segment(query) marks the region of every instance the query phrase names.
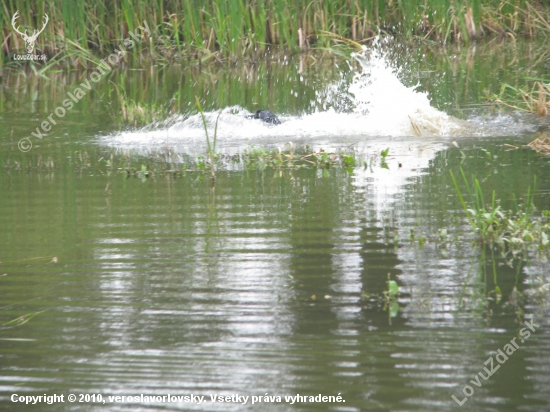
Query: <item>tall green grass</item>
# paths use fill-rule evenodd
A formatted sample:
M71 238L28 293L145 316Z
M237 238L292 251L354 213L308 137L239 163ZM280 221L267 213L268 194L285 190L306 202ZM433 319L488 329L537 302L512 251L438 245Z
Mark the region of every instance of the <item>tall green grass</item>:
M38 39L38 50L52 57L59 53L74 55L77 63L79 54L92 51L102 56L109 54L116 44L146 20L153 32L151 38L140 42L134 50L156 53L171 49L172 53L191 58L198 57L205 58L213 54L223 57L235 57L264 50L270 45L280 45L295 49L299 46L298 30L303 30L305 47L330 47L338 37L361 42L380 32L445 42L468 42L475 38L492 34L508 38L550 34L550 5L547 1L509 0L413 0L409 1L357 0L155 0L50 0L35 2L24 0L5 0L0 8L0 24L3 41L2 50L4 55L22 51L25 43L11 28L11 18L16 11L20 12L19 26L31 30L40 26L45 12L50 16L50 22ZM322 33L330 33L337 36L327 36Z

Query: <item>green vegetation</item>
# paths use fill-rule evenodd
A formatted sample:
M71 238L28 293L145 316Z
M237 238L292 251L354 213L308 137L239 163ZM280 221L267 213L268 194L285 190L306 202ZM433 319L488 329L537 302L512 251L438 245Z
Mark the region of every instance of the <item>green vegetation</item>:
M172 153L162 151L151 153L147 159L138 158L133 160L129 157L123 158L120 164L115 165L113 159L105 157L101 159L110 170L118 169L129 176L140 177L148 177L155 174L172 173L176 176L182 176L190 172L210 173L214 182L216 170L242 170L249 171L256 170L260 171L271 170L279 172L290 171L305 168L316 168L322 170L322 177L327 176L330 169L337 167L343 168L350 172L356 167L367 166L366 157L359 155L351 148L334 151L314 150L310 147L306 146L296 149L292 142L287 142L283 146L272 148L261 146L251 146L245 149L240 154L228 155L215 151L215 144L207 145L206 156L199 155L195 158L185 155L185 161L177 165L167 160ZM14 168L15 171L21 168Z
M128 98L126 91L115 83L111 82L113 88L109 91L116 92L116 102L119 108L115 114L111 113L114 121L118 126L124 125L137 126L144 126L151 123L165 119L171 114L169 105L161 105L155 102L151 103L140 103L134 99Z
M512 86L506 83L502 85L500 93L492 97L491 100L500 105L506 106L517 110L531 112L545 117L550 111L550 79L526 79L525 84L525 88L517 87Z
M148 154L138 154L128 153L122 156L114 149L101 149L94 153L83 150L74 151L68 161L51 157L44 159L39 154L35 160L31 155L23 157L24 162L9 158L5 159L0 158L0 167L5 173L18 172L44 172L49 173L68 166L79 172L87 171L95 171L101 175L112 175L118 173L143 180L163 176L178 178L189 176L210 176L215 184L217 172L238 171L271 171L282 177L293 171L304 168L320 170L320 177L328 177L331 169L336 168L344 169L351 174L356 167L367 168L368 155L358 154L352 147L333 151L315 150L308 146L298 148L290 141L278 147L251 146L236 154L225 154L215 150L215 139L213 139L205 154L196 156L174 152L168 148L153 150ZM370 168L378 156L374 153L370 158Z
M380 157L380 167L383 168L387 169L389 168L387 164L386 159L389 153L390 148L388 147L381 152Z
M39 311L26 314L21 316L1 325L3 327L15 327L24 325L37 315L41 313L48 311L46 310L41 310L43 311Z
M390 326L392 323L392 318L395 318L398 314L400 309L398 301L398 296L400 292L398 283L392 279L390 274L388 272L386 286L388 288L380 293L370 293L363 290L361 292L361 299L365 305L380 309L388 313L388 322Z
M476 38L491 35L507 38L546 36L550 33L550 8L547 1L507 0L474 1L427 0L397 1L315 0L308 2L297 0L246 0L240 1L210 0L202 2L187 0L177 1L87 0L29 2L21 0L7 0L0 10L4 55L24 51L24 43L11 27L11 18L19 10L18 24L22 31L41 27L46 13L50 21L38 38L37 51L55 59L85 65L96 60L92 55L106 56L146 20L152 36L143 35L133 50L140 56L145 51L159 60L171 60L185 58L198 58L203 62L264 52L272 45L280 45L293 49L323 48L339 46L356 47L379 33L397 35L444 43L454 41L467 43Z
M152 149L148 155L130 153L121 156L116 149L101 149L94 153L86 150L78 150L71 154L69 163L62 158L48 156L45 160L39 153L34 159L31 155L22 157L23 162L10 158L0 158L0 168L6 172L52 172L67 165L78 171L96 170L103 174L119 172L131 177L145 178L168 174L180 177L192 172L239 170L249 171L256 170L261 171L270 169L276 171L295 170L305 168L316 168L324 171L323 176L332 168L341 168L351 172L357 167L371 167L378 155L373 154L367 164L368 155L358 153L350 147L332 151L314 150L308 145L298 148L290 141L278 147L251 146L236 154L225 154L215 150L215 139L212 139L210 145L206 147L206 155L193 156L188 154L174 153L171 148Z
M327 170L335 166L343 167L349 170L359 165L365 165L364 159L359 158L353 150L349 150L337 152L327 152L322 149L314 152L308 145L296 152L293 142L287 142L282 147L278 147L270 150L263 147L252 147L244 152L240 156L240 160L247 169L253 169L262 170L268 167L279 169L293 169L305 167L315 167Z
M390 275L388 272L387 289L383 292L384 298L384 310L388 310L388 317L390 326L391 324L391 319L397 316L399 309L399 305L397 301L397 297L399 292L399 288L397 282L390 279Z
M221 113L219 113L216 119L214 134L213 138L211 139L208 132L208 127L206 119L203 111L202 106L197 96L195 96L196 105L201 116L202 123L204 128L206 141L207 145L207 154L209 161L208 165L211 172L212 180L215 184L216 174L216 156L217 158L216 149L217 135L218 123L219 117Z
M530 246L534 246L540 250L550 250L550 224L549 213L546 209L538 215L535 214L535 208L533 204L533 196L536 185L536 177L532 188L528 188L524 205L519 205L516 200L516 211L503 210L496 199L495 191L492 192L490 205L486 204L484 195L478 179L474 178L472 184L469 184L464 173L461 169L464 186L468 195L471 200L469 205L465 200L456 178L451 171L451 177L463 208L467 215L469 223L476 233L480 242L496 245L504 255L510 254L515 255L523 252Z

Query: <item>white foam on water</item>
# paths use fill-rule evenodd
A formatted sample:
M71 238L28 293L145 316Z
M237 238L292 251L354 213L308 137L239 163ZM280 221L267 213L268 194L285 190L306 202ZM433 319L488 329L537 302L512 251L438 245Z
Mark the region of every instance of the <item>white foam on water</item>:
M382 55L375 51L369 60L365 56L366 49L363 54L356 54L352 55L361 65L362 71L355 76L349 90L355 98L356 111L365 113L369 124L368 135L410 136L415 135L449 135L461 131L464 127L463 122L444 113L431 106L427 93L417 92L414 87L406 87L398 78L398 72L392 70Z
M529 130L532 126L524 124L509 116L496 116L491 119L478 118L467 121L449 115L433 107L426 93L417 91L415 87L406 87L399 79L399 70L391 67L386 60L379 44L352 55L361 68L354 73L351 83L343 78L317 92L317 105L323 109L297 116L278 115L283 124L277 126L264 123L260 120L247 119L248 110L238 105L204 113L209 135L213 137L217 122L217 139L220 144L234 143L275 142L287 140L300 141L336 141L343 138L359 141L379 137L414 136L438 136L443 137L466 136L495 136L512 135ZM137 130L124 131L99 138L102 143L113 146L149 147L170 146L191 146L205 143L205 132L200 113L175 116Z

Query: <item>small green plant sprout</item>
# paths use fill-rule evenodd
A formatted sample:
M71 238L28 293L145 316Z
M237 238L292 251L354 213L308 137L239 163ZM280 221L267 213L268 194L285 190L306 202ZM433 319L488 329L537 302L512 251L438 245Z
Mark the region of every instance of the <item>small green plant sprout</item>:
M399 306L397 300L397 296L399 292L399 287L396 281L390 279L390 273L388 273L387 290L383 292L384 296L384 307L383 309L388 311L388 317L390 326L391 324L391 319L397 316L399 310Z
M354 156L350 154L351 155L342 155L342 160L345 168L351 173L356 165L356 160Z
M386 159L389 153L390 148L389 147L384 150L381 151L380 156L380 167L382 168L389 169Z
M369 301L371 299L371 295L370 293L363 290L361 290L361 299L364 300Z
M488 296L491 297L493 297L495 301L497 304L500 303L500 302L502 298L502 292L499 286L497 285L495 285L495 289L491 291L488 292Z

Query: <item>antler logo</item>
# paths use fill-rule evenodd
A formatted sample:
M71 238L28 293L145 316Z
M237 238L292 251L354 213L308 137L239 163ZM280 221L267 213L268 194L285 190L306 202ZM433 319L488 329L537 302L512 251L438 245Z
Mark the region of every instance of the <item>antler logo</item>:
M18 11L16 11L12 18L11 22L14 29L18 34L20 34L27 45L26 47L28 54L32 54L34 50L36 41L38 36L45 28L49 20L48 14L45 14L45 20L42 29L38 30L34 30L31 36L27 35L27 29L25 32L21 32L16 26L16 21L18 17Z

